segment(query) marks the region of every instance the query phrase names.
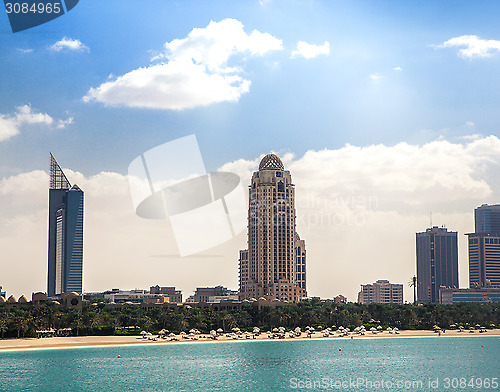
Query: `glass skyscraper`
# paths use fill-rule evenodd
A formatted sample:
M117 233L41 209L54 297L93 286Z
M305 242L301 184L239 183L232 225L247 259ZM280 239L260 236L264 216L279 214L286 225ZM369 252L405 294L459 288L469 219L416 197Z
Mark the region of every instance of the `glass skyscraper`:
M305 241L300 239L296 231L295 196L295 191L290 172L284 170L284 165L278 157L272 153L264 157L260 163L258 171L253 173L249 193L248 230L248 249L240 251L239 267L240 281L240 299L247 299L256 298L277 299L290 302L297 302L307 296L306 287L306 258Z
M492 205L484 204L475 209L475 234L483 233L492 234L496 234L500 235L500 205Z
M50 154L50 177L49 200L49 222L48 245L48 284L47 291L49 297L58 296L66 292L82 293L83 247L84 196L83 191L76 185L71 186L64 173L56 161L52 154Z
M485 287L500 288L500 205L490 205L484 204L475 209L475 233L468 234L469 250L469 284L471 288Z
M448 231L444 228L435 226L424 231L416 234L417 277L417 294L418 302L439 302L439 287L458 288L459 284L458 275L458 255L457 232Z

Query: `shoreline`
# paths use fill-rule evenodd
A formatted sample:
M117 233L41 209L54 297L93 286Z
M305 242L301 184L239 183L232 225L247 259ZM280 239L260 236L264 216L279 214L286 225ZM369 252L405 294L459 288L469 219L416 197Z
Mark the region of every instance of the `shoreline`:
M332 340L336 341L356 339L399 338L477 337L500 337L500 329L494 330L489 330L485 333L480 333L477 331L471 333L467 331L459 332L456 330L448 330L440 335L432 331L420 330L413 330L401 331L397 335L386 332L380 332L376 334L368 333L364 335L336 336L325 337L320 332L316 333L310 338L303 336L294 338L276 339L270 339L267 334L263 333L255 339L248 339L244 338L234 339L232 337L220 336L217 340L209 339L202 337L197 340L183 339L177 334L178 341L173 341L166 339L161 339L154 341L143 338L139 336L83 336L65 337L35 338L22 338L0 339L0 352L32 351L36 350L67 349L98 347L124 347L133 345L137 346L178 344L238 342L277 341Z

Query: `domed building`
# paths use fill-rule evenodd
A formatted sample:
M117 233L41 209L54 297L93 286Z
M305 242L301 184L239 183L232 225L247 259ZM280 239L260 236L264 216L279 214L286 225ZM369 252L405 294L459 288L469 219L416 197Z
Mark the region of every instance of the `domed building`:
M296 230L295 197L295 191L290 172L286 171L280 158L274 154L268 154L261 161L259 165L259 171L253 173L249 193L248 230L247 249L240 251L239 267L240 283L240 299L260 298L273 299L278 299L282 301L297 302L307 296L306 285L306 260L305 241L301 240Z

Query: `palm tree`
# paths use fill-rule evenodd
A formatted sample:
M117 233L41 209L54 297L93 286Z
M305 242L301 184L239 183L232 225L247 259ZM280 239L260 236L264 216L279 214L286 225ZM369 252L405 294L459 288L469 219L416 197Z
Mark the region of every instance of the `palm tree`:
M6 318L1 317L3 318L0 318L0 327L1 337L3 340L4 336L4 334L7 330L8 332L8 323L6 319Z
M417 288L418 284L417 281L417 277L415 276L413 276L411 281L408 282L409 286L414 288L414 302L413 300L414 306L417 302Z

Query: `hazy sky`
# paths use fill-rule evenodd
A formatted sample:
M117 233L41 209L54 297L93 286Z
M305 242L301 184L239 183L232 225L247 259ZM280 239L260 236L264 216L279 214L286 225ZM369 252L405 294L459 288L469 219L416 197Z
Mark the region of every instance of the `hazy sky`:
M181 1L85 0L63 17L23 32L12 34L6 13L0 12L0 286L16 296L46 289L48 177L49 151L55 155L71 182L86 191L84 289L88 292L116 288L148 288L151 284L174 285L182 289L186 298L196 286L224 285L237 290L237 251L246 247L246 233L203 253L180 259L168 221L143 220L135 215L127 177L128 164L142 153L160 144L195 133L207 171L226 170L240 174L245 188L261 157L272 151L281 156L296 185L298 229L308 251L308 291L311 296L331 297L341 293L355 301L359 286L382 278L405 285L405 299L412 300L408 282L415 271L415 232L425 230L431 223L459 232L460 285L468 285L466 233L473 231L473 209L483 203L500 203L500 116L500 50L499 3L495 1L414 2L390 1Z

